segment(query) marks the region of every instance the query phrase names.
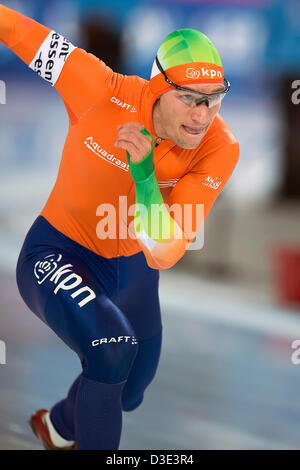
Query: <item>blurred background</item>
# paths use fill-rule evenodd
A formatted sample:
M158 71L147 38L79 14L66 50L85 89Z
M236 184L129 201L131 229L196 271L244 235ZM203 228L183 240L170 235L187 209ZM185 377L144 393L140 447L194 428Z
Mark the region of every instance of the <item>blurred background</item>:
M161 272L160 292L164 330L164 343L157 375L145 394L144 404L131 413L123 413L123 428L120 449L300 449L300 403L298 397L300 370L297 358L292 361L292 342L300 337L300 93L300 6L299 0L70 0L2 0L2 4L9 6L61 33L74 44L96 54L117 72L139 75L148 79L157 48L166 35L176 28L191 27L201 30L214 42L220 53L225 71L233 89L222 103L220 112L240 142L240 160L231 179L215 204L205 224L204 249L188 252L172 270ZM4 46L0 43L0 79L6 83L6 104L0 104L0 338L6 345L6 364L0 364L0 449L41 449L26 422L31 413L39 408L48 408L64 396L80 367L79 362L63 343L28 310L17 291L15 273L17 257L28 229L44 205L54 183L68 127L67 113L57 92L41 80Z

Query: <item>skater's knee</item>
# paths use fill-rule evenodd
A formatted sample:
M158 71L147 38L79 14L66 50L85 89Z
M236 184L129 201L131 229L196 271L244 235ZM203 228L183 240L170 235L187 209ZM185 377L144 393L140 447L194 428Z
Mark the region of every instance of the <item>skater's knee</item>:
M122 410L128 412L128 411L132 411L139 407L140 405L143 401L144 396L143 393L137 398L135 397L133 398L124 394L124 393L125 388L123 391L122 398Z
M124 335L116 337L94 339L91 343L89 348L85 351L83 363L83 375L91 379L106 383L118 383L127 379L138 350L138 343L134 335Z

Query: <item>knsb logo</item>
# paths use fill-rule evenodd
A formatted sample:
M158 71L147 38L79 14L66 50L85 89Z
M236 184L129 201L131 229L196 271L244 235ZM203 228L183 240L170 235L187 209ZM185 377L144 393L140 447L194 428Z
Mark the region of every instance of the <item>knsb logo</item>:
M124 341L124 342L128 343L131 337L131 344L138 344L138 342L135 336L118 336L117 338L115 337L111 337L110 339L106 338L96 339L92 341L92 345L93 347L102 345L103 343L107 344L112 343L119 343Z
M198 79L200 76L200 71L196 70L198 69L191 68L187 68L186 71L186 77L190 79Z
M219 187L222 183L221 181L217 181L218 179L218 177L212 178L211 176L207 176L207 177L203 183L202 184L210 188L215 190L219 188Z
M62 255L49 254L44 259L44 260L36 262L34 268L34 274L37 279L38 284L42 284L47 279L57 285L54 290L54 294L57 294L61 290L71 290L79 286L83 281L82 277L76 274L70 269L74 265L70 264L66 264L60 267L58 264L62 259ZM85 292L88 294L77 304L82 307L92 300L96 298L95 292L87 286L81 287L71 294L71 298L75 298ZM62 279L62 276L70 272L72 273Z

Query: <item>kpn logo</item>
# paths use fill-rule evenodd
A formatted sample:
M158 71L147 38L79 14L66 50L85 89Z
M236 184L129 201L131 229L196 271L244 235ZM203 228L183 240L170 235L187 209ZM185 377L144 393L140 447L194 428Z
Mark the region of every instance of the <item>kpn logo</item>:
M0 104L6 104L6 85L4 81L0 80Z
M200 76L200 71L194 68L191 67L186 69L186 77L190 79L198 79Z

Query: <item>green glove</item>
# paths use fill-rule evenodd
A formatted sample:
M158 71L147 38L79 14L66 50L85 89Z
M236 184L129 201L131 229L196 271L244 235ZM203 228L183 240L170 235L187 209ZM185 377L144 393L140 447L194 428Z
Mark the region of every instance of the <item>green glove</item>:
M130 157L130 153L126 152L129 165L130 171L132 177L135 182L141 182L145 180L154 172L153 153L153 149L154 139L152 135L144 128L140 132L145 135L149 135L152 139L152 145L151 149L145 157L139 162L135 163L131 162Z

